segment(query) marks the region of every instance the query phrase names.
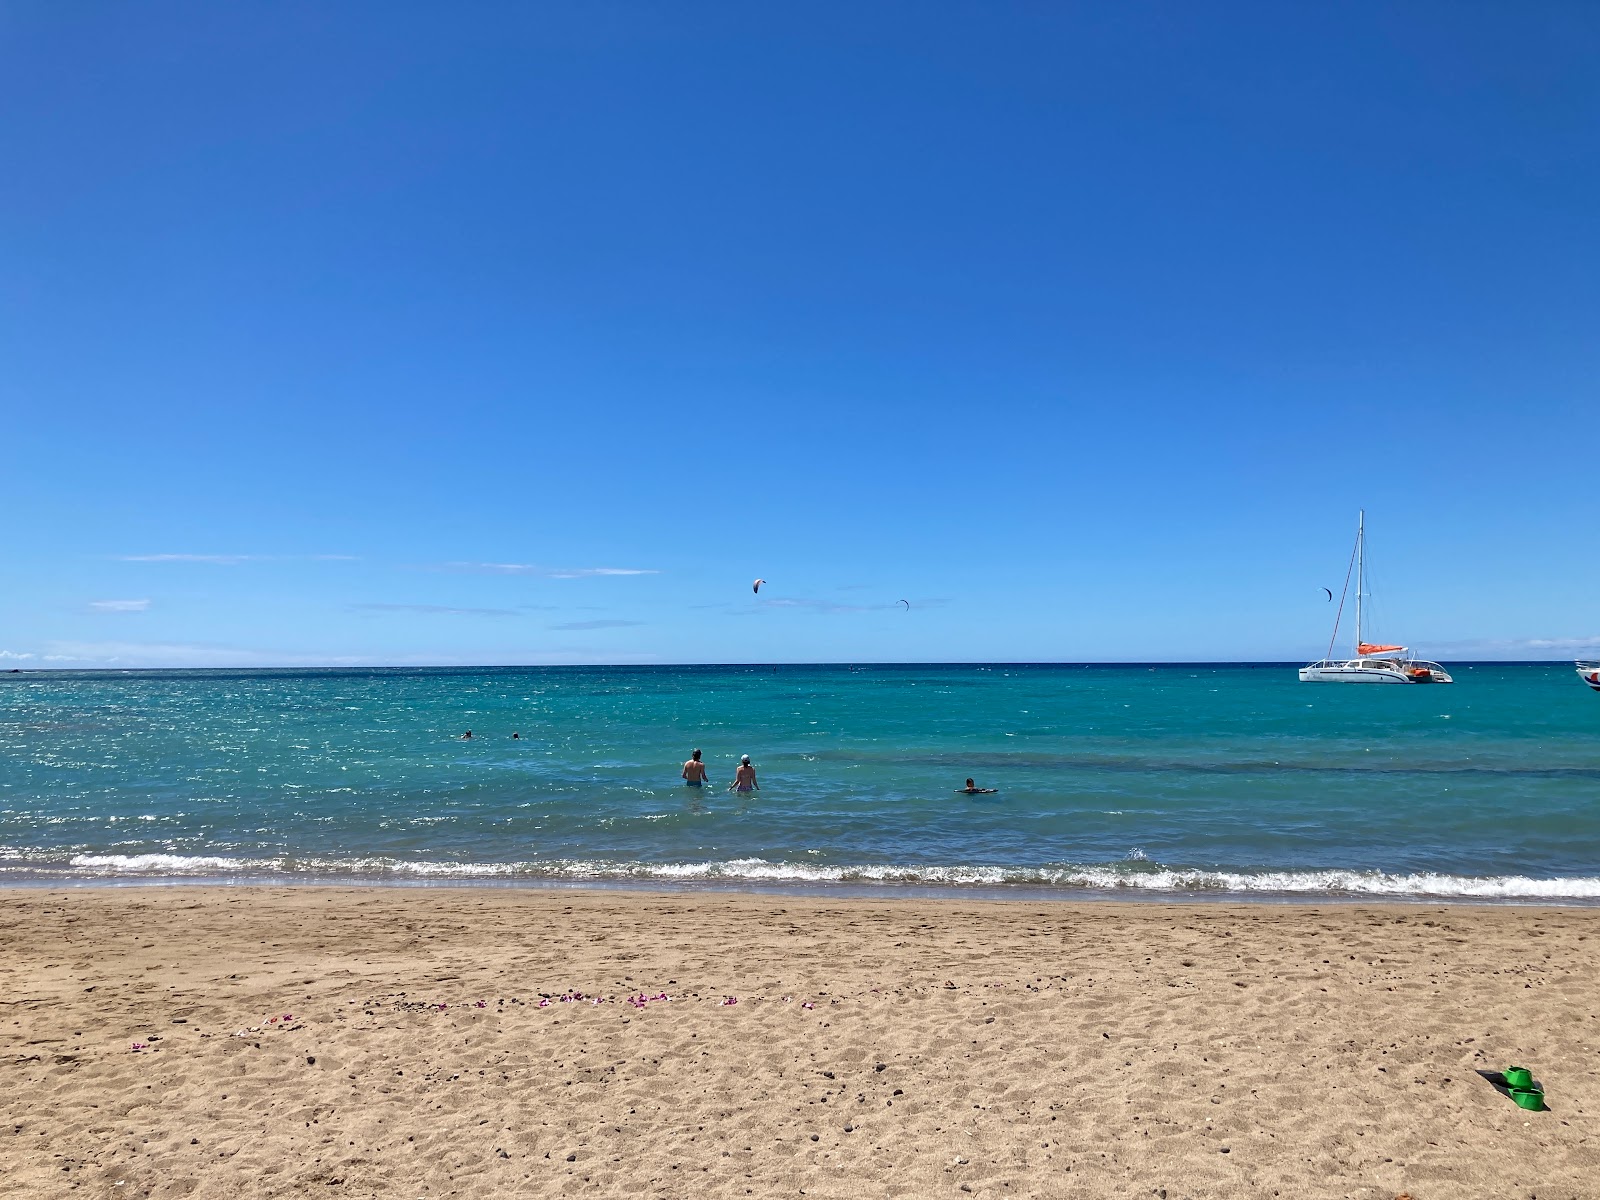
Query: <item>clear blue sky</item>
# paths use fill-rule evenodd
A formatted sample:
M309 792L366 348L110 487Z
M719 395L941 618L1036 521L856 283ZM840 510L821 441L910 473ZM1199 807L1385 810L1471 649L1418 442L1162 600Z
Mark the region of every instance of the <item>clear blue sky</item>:
M1564 656L1600 640L1600 5L1562 4L767 4L37 3L0 9L0 650L12 665L889 660L1296 659L1323 653L1359 506L1368 508L1383 634L1441 658Z

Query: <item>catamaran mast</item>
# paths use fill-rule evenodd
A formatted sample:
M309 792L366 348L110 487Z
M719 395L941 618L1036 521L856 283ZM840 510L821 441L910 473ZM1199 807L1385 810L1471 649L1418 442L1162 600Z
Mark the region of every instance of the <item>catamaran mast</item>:
M1364 586L1364 509L1359 511L1358 524L1357 553L1357 588L1355 612L1355 636L1357 657L1361 656L1361 648L1363 640L1362 623L1362 609Z

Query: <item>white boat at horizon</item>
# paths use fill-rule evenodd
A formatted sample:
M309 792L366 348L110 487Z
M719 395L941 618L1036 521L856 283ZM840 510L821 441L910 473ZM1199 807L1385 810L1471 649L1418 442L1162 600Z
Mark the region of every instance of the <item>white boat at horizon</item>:
M1302 682L1385 683L1403 684L1452 683L1454 679L1440 664L1411 657L1408 648L1402 645L1369 643L1364 640L1363 607L1365 584L1365 555L1364 510L1360 511L1353 555L1356 581L1355 608L1355 655L1348 659L1325 658L1301 668L1297 675ZM1339 608L1329 646L1329 655L1337 636L1350 578L1348 570L1344 587L1339 598Z

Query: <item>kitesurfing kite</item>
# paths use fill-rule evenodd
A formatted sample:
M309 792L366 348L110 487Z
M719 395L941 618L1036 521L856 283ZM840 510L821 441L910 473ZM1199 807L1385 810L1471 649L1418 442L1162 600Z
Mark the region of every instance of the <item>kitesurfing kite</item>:
M910 607L909 600L902 599L897 602L904 605L909 612Z
M1327 595L1327 601L1331 602L1333 598L1333 594L1330 589L1324 587L1320 590L1324 590Z
M766 582L764 579L758 578L753 582L753 593L758 594L760 587Z

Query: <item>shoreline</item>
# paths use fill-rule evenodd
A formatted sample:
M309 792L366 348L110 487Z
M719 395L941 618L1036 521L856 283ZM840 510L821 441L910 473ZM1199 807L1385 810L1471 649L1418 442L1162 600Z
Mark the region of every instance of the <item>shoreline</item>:
M291 1196L578 1194L1077 1196L1168 1194L1169 1200L1287 1195L1432 1200L1501 1196L1512 1177L1544 1199L1589 1197L1600 1156L1591 1128L1600 1108L1600 978L1593 969L1600 917L1582 908L1391 903L1064 903L565 888L208 887L0 889L0 988L9 1012L0 1080L10 1126L0 1138L0 1175L30 1195ZM1524 1113L1478 1074L1526 1064L1546 1086L1551 1112Z
M1600 897L1572 896L1289 891L1118 887L1052 887L1047 885L849 881L581 878L553 876L395 876L299 874L222 876L138 874L77 876L20 873L0 876L0 892L79 891L176 888L269 889L476 890L550 892L616 892L625 894L765 896L849 900L1072 904L1297 906L1302 905L1373 905L1505 908L1600 909Z

